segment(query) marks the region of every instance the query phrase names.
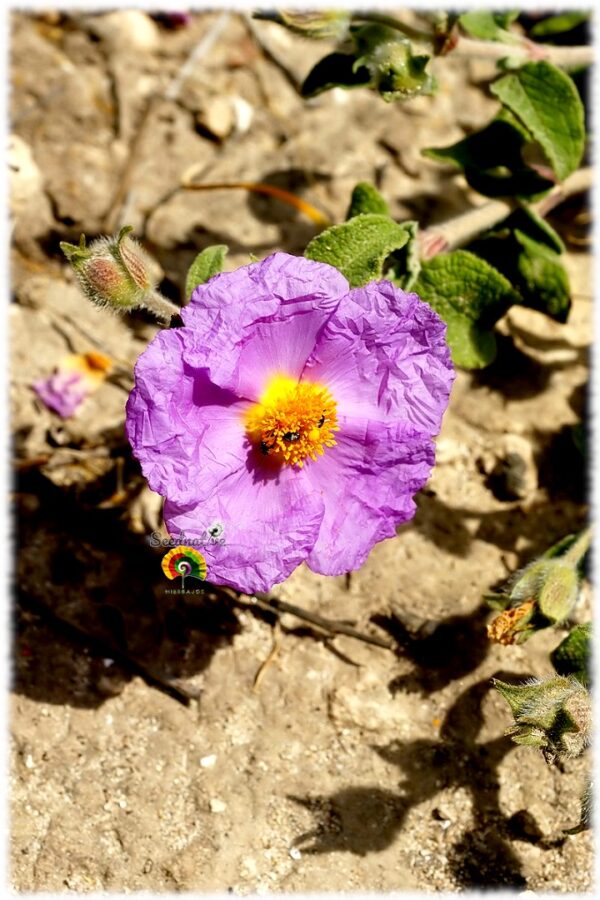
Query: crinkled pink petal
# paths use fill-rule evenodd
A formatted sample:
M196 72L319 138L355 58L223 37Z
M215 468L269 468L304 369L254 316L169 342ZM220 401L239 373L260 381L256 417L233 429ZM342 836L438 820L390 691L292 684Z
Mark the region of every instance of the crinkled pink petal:
M136 385L127 402L126 430L128 438L151 488L179 505L193 503L213 492L215 487L234 472L245 468L251 448L245 433L243 415L249 404L211 383L205 371L193 369L183 361L184 352L191 334L189 329L181 328L160 332L137 361L135 372Z
M383 539L393 537L397 526L411 519L415 509L413 496L426 483L434 462L434 446L430 437L405 424L353 418L341 421L336 446L332 448L313 466L306 466L306 475L312 486L321 493L325 511L317 542L306 560L310 568L321 574L338 575L358 568L363 564L374 544Z
M207 580L218 584L231 586L244 592L267 591L275 584L282 582L307 556L315 542L323 516L323 504L320 494L313 490L304 474L285 468L272 470L250 470L232 475L207 499L190 508L181 508L169 500L165 503L164 516L169 534L184 543L190 539L207 560ZM206 530L221 524L223 545L206 539Z
M432 435L439 432L454 375L450 354L445 338L447 326L436 313L415 294L405 293L388 282L374 282L350 292L339 305L321 334L304 371L303 379L324 383L334 396L342 415L406 422Z
M228 273L219 274L195 289L189 305L181 311L186 327L193 331L193 340L186 345L184 358L193 367L206 368L213 383L251 400L258 400L270 379L277 374L298 379L313 349L318 335L349 288L346 280L334 267L282 253L275 253L264 260Z

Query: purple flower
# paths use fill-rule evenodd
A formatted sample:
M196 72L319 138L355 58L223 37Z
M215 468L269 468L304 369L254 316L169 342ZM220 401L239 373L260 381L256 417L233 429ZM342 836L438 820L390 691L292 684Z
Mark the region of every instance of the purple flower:
M48 408L65 419L72 416L87 397L100 386L113 366L109 356L93 351L81 354L72 354L64 357L54 372L48 377L33 384L33 389Z
M385 280L350 290L345 278L332 266L277 252L265 260L216 276L196 289L182 315L186 327L160 332L135 364L136 385L127 402L127 434L151 488L166 497L164 516L170 534L199 546L208 563L208 580L250 593L283 581L303 560L317 573L338 575L362 566L375 542L395 536L397 526L411 518L416 508L412 496L425 485L434 462L434 437L439 431L454 375L441 318L415 294L404 293ZM215 528L220 541L209 539Z

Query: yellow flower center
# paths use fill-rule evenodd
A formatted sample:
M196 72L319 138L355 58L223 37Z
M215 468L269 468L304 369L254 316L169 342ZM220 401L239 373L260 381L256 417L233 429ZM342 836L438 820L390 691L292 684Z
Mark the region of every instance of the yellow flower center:
M285 376L275 376L268 385L260 400L246 414L246 430L251 441L263 454L284 464L302 466L307 458L314 460L324 453L324 448L334 446L336 442L332 432L339 430L336 415L336 404L327 388L314 383L304 382L300 383Z

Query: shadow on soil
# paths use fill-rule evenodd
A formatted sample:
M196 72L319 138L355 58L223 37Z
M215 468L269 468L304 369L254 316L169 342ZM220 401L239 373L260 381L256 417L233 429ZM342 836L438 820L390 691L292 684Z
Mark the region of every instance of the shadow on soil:
M119 509L98 509L88 493L85 503L75 494L55 487L34 472L19 485L18 497L35 497L38 505L25 511L21 504L15 522L17 557L15 567L15 616L13 690L42 702L93 707L121 691L133 674L138 674L183 702L200 695L194 678L207 667L216 649L230 642L241 629L233 601L208 584L188 578L185 595L180 593L181 580L169 581L160 569L164 548L153 550L142 536L133 535L125 526Z
M488 388L511 400L524 400L538 395L547 389L551 379L556 372L570 368L575 364L586 365L589 361L589 352L587 348L578 348L561 339L545 339L511 323L511 333L536 350L547 351L559 349L571 350L573 354L563 361L539 361L516 346L511 336L496 333L498 353L495 360L485 368L471 373L472 386L475 391L479 388Z
M447 505L429 488L415 496L417 512L412 522L404 527L416 529L436 545L459 557L467 557L473 540L481 540L507 551L517 552L520 566L543 552L565 535L580 530L587 522L583 506L585 499L585 466L580 455L575 457L576 450L564 436L556 436L556 440L541 457L540 482L545 478L554 480L554 492L552 498L544 498L528 503L526 507L513 503L508 504L506 509L485 513L472 509ZM570 480L578 483L569 489L564 484L564 478L556 472L567 472ZM466 523L474 520L478 523L475 529L468 528ZM516 545L524 543L524 537L527 541L526 549L518 550Z
M465 789L471 794L473 823L467 831L453 840L452 823L437 807L430 813L442 824L447 821L447 842L443 852L453 876L462 887L524 887L526 883L519 860L508 842L515 838L544 846L542 834L531 816L525 809L507 819L499 807L498 765L515 745L505 735L480 744L476 740L483 724L482 702L492 686L489 678L476 683L463 692L448 711L441 727L439 740L396 741L388 745L372 747L379 756L398 767L403 775L398 792L372 787L349 788L328 796L305 797L291 796L287 798L313 812L316 820L314 828L298 837L294 843L305 855L345 851L361 856L386 849L394 842L412 808L430 800L445 788ZM512 672L500 671L493 676L509 680L523 677Z

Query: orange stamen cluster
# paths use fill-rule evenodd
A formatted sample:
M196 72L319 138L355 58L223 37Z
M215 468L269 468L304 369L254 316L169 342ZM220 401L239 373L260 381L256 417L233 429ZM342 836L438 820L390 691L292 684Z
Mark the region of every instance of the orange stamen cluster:
M278 375L269 384L260 401L246 413L246 429L251 441L263 454L284 464L302 467L306 458L314 460L324 453L324 448L334 446L336 442L332 432L339 430L336 414L336 404L327 388L308 382L300 382Z

